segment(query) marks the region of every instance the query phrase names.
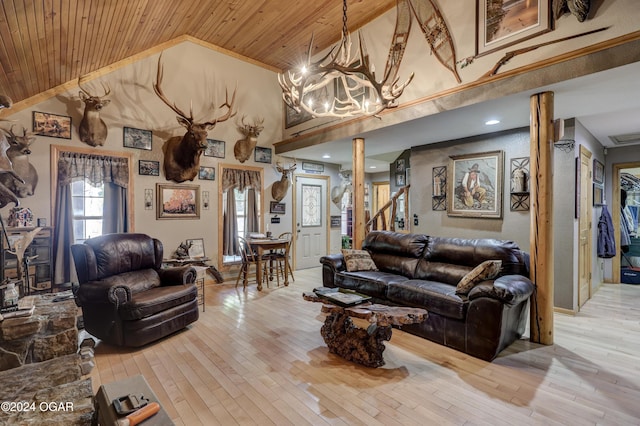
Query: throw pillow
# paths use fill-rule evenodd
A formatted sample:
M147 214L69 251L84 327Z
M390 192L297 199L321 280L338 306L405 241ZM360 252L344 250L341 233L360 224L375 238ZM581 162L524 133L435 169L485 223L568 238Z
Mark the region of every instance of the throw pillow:
M465 275L459 282L456 287L456 294L466 294L478 284L482 281L491 279L497 276L500 271L502 264L502 260L487 260L474 268L474 269Z
M365 250L342 249L342 253L345 260L346 268L348 272L363 271L376 271L378 270L369 253Z

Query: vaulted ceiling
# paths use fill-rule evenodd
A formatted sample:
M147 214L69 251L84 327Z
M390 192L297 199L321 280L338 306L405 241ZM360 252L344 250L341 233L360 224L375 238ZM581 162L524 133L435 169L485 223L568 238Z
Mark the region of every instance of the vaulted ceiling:
M187 35L254 60L276 70L286 69L299 61L298 54L306 49L313 32L315 48L322 49L337 41L341 35L343 7L341 0L309 1L305 0L17 0L2 0L0 8L0 94L5 94L18 102L176 38ZM348 2L348 24L350 30L360 27L395 6L395 0L358 0Z

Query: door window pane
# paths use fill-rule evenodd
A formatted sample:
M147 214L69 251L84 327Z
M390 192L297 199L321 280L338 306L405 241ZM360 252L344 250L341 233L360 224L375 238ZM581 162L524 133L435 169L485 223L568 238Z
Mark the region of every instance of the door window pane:
M321 185L306 185L301 185L302 195L302 204L301 221L303 227L321 226L322 222L322 214L321 210L322 206L321 199Z

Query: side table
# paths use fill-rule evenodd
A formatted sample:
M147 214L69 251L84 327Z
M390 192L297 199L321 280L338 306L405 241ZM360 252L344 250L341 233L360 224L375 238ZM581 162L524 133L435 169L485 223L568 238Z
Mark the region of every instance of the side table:
M322 312L329 313L321 329L321 333L329 351L350 361L369 367L379 367L384 365L383 352L385 348L383 341L390 341L393 325L397 326L422 322L428 317L428 312L424 309L368 303L347 307L336 306L315 293L303 293L303 298L308 301L323 303ZM353 324L352 317L368 320L371 324L366 330Z

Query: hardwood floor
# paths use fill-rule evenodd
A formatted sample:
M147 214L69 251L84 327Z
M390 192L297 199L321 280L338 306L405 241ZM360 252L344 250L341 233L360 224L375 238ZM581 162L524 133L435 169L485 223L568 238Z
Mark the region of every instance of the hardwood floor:
M395 329L384 354L387 364L378 370L361 367L328 353L319 331L323 320L319 304L304 301L300 293L321 285L321 269L314 269L295 272L296 281L288 287L273 287L257 292L254 284L245 291L230 284L207 283L206 296L207 306L197 322L185 330L141 349L131 350L98 344L95 353L96 366L91 374L96 392L99 385L137 374L143 374L176 425L290 424L443 425L550 425L623 425L640 424L640 286L604 285L576 316L555 314L555 345L549 346L535 345L524 339L512 344L491 364Z

